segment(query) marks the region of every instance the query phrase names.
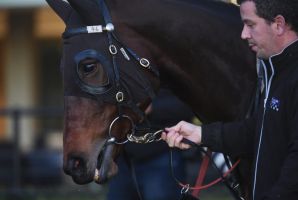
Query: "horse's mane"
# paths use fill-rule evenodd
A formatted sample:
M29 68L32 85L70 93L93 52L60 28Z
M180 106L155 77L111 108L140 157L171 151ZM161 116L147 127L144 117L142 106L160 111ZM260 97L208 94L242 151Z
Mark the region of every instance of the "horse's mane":
M217 0L133 0L132 2L134 6L118 0L114 1L110 0L110 6L113 7L113 10L117 10L118 19L124 23L128 23L132 26L143 26L144 24L153 26L157 23L162 23L168 26L173 23L176 25L180 23L181 24L191 24L204 23L207 18L209 24L214 22L221 23L227 25L231 25L231 27L239 26L241 26L241 22L240 18L239 7L231 3L224 2ZM138 17L135 16L142 16Z
M219 18L225 21L225 23L229 23L231 22L233 23L236 19L239 23L240 21L239 6L238 6L234 4L218 0L164 0L164 2L172 3L177 4L181 4L182 7L192 7L198 11L199 12L201 11L199 10L204 10L205 13L209 13L211 15Z
M167 1L175 2L183 4L188 4L192 7L196 7L199 9L203 9L207 12L211 13L214 15L222 17L231 19L240 17L239 12L239 6L237 6L234 4L218 0L169 0Z
M209 45L212 43L216 44L223 40L227 41L239 36L242 28L242 24L239 9L239 7L234 4L216 0L143 0L144 7L151 5L152 8L142 10L142 19L130 19L130 21L136 23L141 29L146 23L146 26L151 26L151 29L158 29L156 37L160 38L159 34L165 34L167 36L171 35L176 43L183 42L182 36L191 40L197 40L198 37L205 38L209 38ZM146 30L139 33L144 36L148 34ZM218 30L223 31L219 37L217 37L219 33ZM210 38L211 38L217 42L211 42Z

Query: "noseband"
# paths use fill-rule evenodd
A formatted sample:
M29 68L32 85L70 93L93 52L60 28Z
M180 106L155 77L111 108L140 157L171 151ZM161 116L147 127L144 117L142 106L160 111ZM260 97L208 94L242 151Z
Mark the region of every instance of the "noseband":
M130 89L120 81L120 69L118 64L116 61L116 56L120 51L124 58L125 59L136 66L141 66L150 72L159 79L159 72L156 67L150 64L148 59L139 57L134 51L124 45L116 36L114 32L115 27L114 26L108 9L104 0L98 0L99 6L103 15L105 26L101 25L97 25L74 28L67 28L63 34L63 38L67 39L80 34L106 34L109 46L107 48L111 56L110 59L95 50L89 49L80 52L74 57L77 67L83 59L90 58L98 60L102 64L104 72L107 74L108 80L105 84L93 86L87 83L79 77L78 66L76 72L76 82L80 89L90 95L95 96L97 100L100 100L117 105L118 111L118 115L111 123L109 127L109 136L108 143L123 144L129 141L131 142L144 143L160 140L160 137L156 139L160 135L161 131L159 131L152 133L148 133L143 136L139 137L136 136L137 128L133 120L122 112L122 108L123 106L131 108L134 112L150 126L144 112L138 107L136 102L133 100ZM127 139L124 141L117 141L112 133L112 127L121 119L127 119L131 125L131 133L127 135ZM144 91L151 100L156 96L153 86L151 85L149 81L139 69L141 68L137 67L134 72L139 79Z

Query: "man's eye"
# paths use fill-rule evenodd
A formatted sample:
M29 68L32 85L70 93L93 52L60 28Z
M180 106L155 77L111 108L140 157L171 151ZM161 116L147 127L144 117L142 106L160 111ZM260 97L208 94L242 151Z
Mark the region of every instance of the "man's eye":
M250 28L252 28L254 25L254 23L247 23L246 26Z

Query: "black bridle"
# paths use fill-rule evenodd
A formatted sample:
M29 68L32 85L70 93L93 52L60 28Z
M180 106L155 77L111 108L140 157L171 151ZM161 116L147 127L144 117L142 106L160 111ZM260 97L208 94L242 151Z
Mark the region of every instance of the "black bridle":
M82 34L102 34L106 35L109 47L106 47L111 56L110 58L93 49L89 49L79 52L74 59L76 63L76 82L82 91L94 97L98 100L104 101L118 106L118 116L111 122L109 130L109 135L110 139L108 141L113 143L120 144L126 143L127 141L131 141L135 138L135 134L141 128L138 128L130 117L122 112L122 108L123 106L131 108L150 128L150 124L148 121L144 112L137 105L138 102L134 102L132 95L132 91L121 82L120 75L120 67L116 60L116 55L120 52L126 60L135 66L135 76L138 76L141 84L148 97L152 100L156 95L154 88L146 76L140 70L139 66L146 69L159 79L159 72L157 68L150 63L148 59L139 57L133 50L125 46L116 36L114 32L114 26L107 6L104 0L98 0L99 6L103 15L105 25L97 25L74 28L67 28L63 34L63 38L66 39ZM78 71L78 66L82 60L87 58L98 60L102 65L108 77L107 83L98 86L90 85L80 78ZM121 119L127 120L131 125L131 134L128 135L127 140L123 141L116 141L111 132L113 125ZM157 133L152 133L150 136L152 141L152 135L155 137ZM136 138L142 143L146 143L139 140L141 138Z

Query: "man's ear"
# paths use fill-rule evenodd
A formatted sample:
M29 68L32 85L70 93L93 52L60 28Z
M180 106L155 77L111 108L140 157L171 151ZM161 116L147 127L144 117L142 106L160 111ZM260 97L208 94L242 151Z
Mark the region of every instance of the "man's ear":
M274 18L275 28L276 30L278 35L280 35L284 33L287 29L288 28L284 17L282 15L278 15Z
M66 2L62 0L46 0L49 5L59 17L63 20L66 25L67 23L67 22L72 11L72 9L70 5Z

